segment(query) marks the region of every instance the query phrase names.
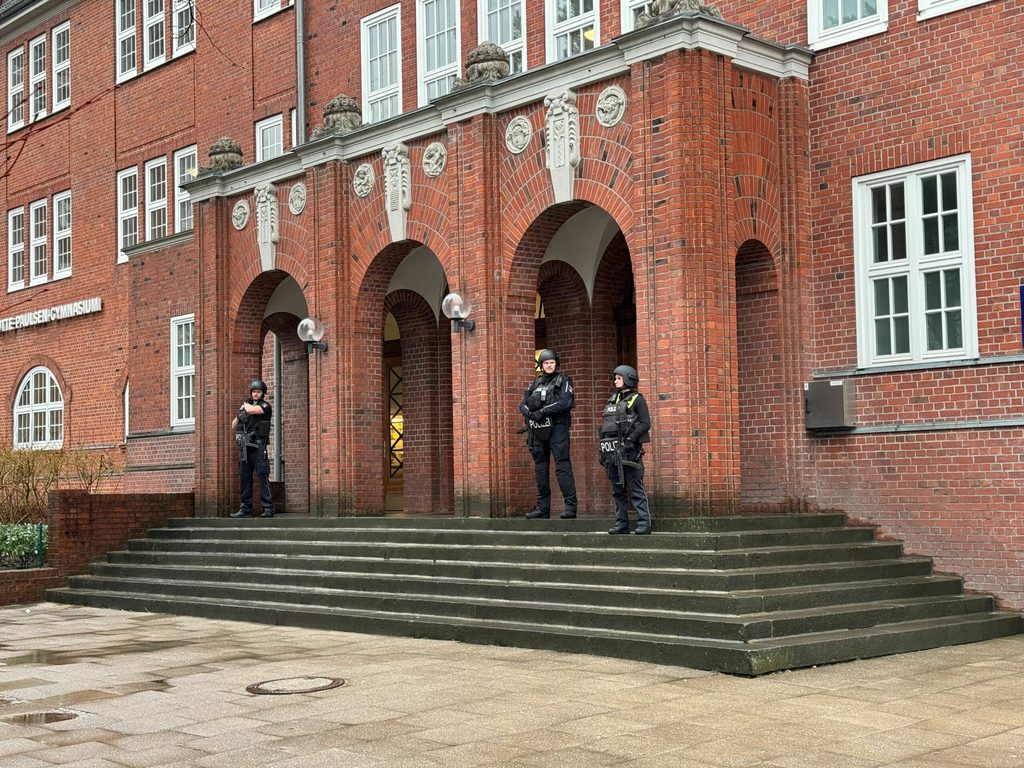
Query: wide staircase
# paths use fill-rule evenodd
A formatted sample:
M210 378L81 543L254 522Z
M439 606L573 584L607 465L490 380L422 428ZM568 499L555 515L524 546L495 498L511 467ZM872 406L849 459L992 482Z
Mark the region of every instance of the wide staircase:
M990 596L964 594L960 578L933 573L929 558L905 556L899 542L876 541L872 527L847 525L842 513L658 520L654 536L608 536L605 521L537 521L470 518L178 519L92 564L91 574L72 578L69 587L48 591L49 599L74 604L391 635L420 637L604 655L748 675L990 639L1024 631L1021 615L997 611Z

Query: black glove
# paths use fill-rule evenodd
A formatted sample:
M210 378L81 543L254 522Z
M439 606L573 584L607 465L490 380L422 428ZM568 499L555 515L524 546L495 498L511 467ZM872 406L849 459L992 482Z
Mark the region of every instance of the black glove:
M630 439L624 439L622 444L624 450L629 451L637 451L638 445L634 440Z
M543 411L539 410L529 412L529 417L531 420L539 422L544 420L545 418Z

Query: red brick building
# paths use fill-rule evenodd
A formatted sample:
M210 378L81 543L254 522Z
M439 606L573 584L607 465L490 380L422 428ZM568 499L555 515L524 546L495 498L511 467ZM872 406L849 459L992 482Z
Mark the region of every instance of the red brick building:
M584 514L607 515L609 490L596 460L596 426L612 366L635 362L655 420L647 477L655 516L812 507L844 509L1021 608L1022 409L1022 182L1023 7L1009 0L790 0L780 3L720 2L721 19L663 0L253 0L252 7L215 0L133 0L65 2L9 0L0 5L8 100L4 179L7 294L0 320L0 374L10 407L0 410L0 433L17 445L111 447L125 455L124 491L194 491L199 514L224 514L238 491L229 421L252 376L267 378L279 416L273 453L289 510L321 515L377 512L518 515L532 504L532 473L516 410L538 347L556 347L577 387L573 456ZM490 39L510 54L511 74L497 79L470 53ZM440 303L452 291L471 302L474 329L453 329ZM295 331L307 315L323 323L325 350L306 347ZM819 411L821 387L854 406L844 414Z

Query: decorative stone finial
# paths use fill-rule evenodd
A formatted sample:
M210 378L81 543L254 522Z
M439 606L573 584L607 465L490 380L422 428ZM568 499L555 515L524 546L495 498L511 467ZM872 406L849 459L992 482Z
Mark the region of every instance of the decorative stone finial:
M636 29L643 28L662 21L677 15L698 13L717 18L721 18L722 14L716 7L708 4L702 0L654 0L650 12L642 12L636 22Z
M467 59L466 80L456 78L452 91L486 81L495 81L507 77L510 71L509 56L500 45L490 42L484 42L470 52Z
M241 167L243 163L242 151L238 142L229 137L221 137L212 143L209 153L210 164L209 171L230 171Z
M361 110L354 98L344 94L340 94L327 102L324 107L324 126L316 128L313 133L314 139L333 134L343 134L353 131L363 125Z

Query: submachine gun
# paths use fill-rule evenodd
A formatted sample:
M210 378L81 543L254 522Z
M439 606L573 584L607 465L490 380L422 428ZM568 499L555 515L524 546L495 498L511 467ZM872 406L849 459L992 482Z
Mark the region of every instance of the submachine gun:
M624 434L627 434L633 423L626 414L626 400L606 408L615 408L614 434L607 434L604 428L600 439L600 452L602 465L606 465L609 459L614 462L617 472L617 485L625 485L624 467L642 469L642 464L624 458L625 445Z
M258 448L259 444L256 439L256 435L249 431L248 426L248 422L250 418L250 414L246 412L243 405L239 408L238 419L238 428L235 433L235 438L239 451L239 461L244 463L247 459L247 452L249 448Z

